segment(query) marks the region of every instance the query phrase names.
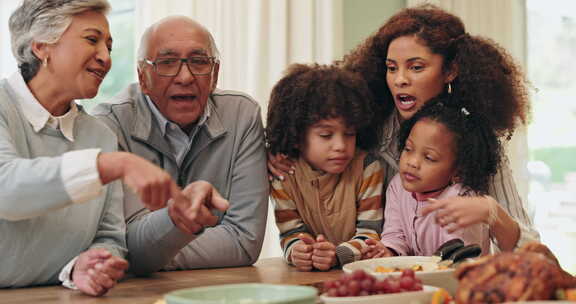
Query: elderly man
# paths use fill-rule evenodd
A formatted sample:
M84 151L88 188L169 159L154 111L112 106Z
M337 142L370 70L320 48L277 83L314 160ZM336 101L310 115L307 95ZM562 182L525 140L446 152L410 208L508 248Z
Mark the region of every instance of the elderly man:
M214 211L219 217L217 226L194 232L178 224L178 217L164 209L151 212L133 195L124 201L128 227L127 239L132 272L145 273L158 270L187 269L250 265L258 258L264 237L267 209L268 186L263 131L259 106L252 98L241 93L216 89L219 67L218 52L212 36L203 26L186 17L176 16L163 19L146 30L141 41L138 66L139 84L133 84L107 104L100 104L93 112L117 133L121 149L135 153L163 167L178 183L188 195L195 190L188 186L192 181L203 180L210 182L231 204L225 213Z

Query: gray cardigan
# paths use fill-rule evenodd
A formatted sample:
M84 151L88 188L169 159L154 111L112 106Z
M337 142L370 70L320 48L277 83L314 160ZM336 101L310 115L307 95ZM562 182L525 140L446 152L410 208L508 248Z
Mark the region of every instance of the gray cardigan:
M230 208L223 214L219 212L219 224L207 230L196 238L182 233L173 224L164 208L150 214L132 193L126 193L125 208L128 225L127 239L132 272L140 274L162 269L189 269L249 265L255 262L259 255L264 237L268 204L268 188L263 130L259 107L256 102L247 96L237 92L216 90L208 99L212 104L212 112L205 124L201 126L187 154L179 168L167 141L162 136L157 121L152 114L138 84L132 84L109 103L97 105L93 113L114 130L118 136L120 149L132 152L145 158L165 169L182 188L194 181L204 180L213 184L224 197L230 201Z
M71 142L65 139L61 132L48 126L36 133L23 114L16 95L5 79L0 84L0 241L0 287L18 287L59 283L58 275L62 268L73 258L82 252L92 247L104 247L117 256L124 256L126 251L125 234L122 205L122 187L118 181L104 187L100 197L81 204L73 204L64 187L60 171L62 154L69 151L93 148L100 148L103 153L117 150L115 135L104 125L80 109L74 128L75 141Z

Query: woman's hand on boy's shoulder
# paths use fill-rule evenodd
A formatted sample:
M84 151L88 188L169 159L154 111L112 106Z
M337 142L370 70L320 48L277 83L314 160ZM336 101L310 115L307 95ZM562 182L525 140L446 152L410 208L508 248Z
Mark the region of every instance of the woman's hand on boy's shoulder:
M274 155L268 151L267 163L269 178L270 181L276 178L282 181L284 180L286 175L290 174L290 175L294 174L295 169L293 160L289 158L284 154L278 154Z

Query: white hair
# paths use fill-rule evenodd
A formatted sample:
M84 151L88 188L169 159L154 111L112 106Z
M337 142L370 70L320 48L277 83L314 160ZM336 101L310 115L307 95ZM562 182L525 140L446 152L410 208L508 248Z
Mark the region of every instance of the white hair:
M169 16L162 19L147 28L144 32L141 38L140 45L138 49L137 59L140 66L147 57L150 40L153 32L162 24L168 21L176 19L182 19L198 27L204 31L207 35L209 39L209 48L210 56L213 56L218 63L220 55L214 39L212 35L204 26L190 18L185 16L176 15L174 16Z
M18 63L19 68L23 78L27 81L34 77L40 68L41 60L35 56L32 50L32 42L52 44L57 43L72 21L73 16L88 11L94 11L106 14L110 11L110 6L107 0L24 0L20 6L11 14L9 21L9 28L11 36L12 51Z

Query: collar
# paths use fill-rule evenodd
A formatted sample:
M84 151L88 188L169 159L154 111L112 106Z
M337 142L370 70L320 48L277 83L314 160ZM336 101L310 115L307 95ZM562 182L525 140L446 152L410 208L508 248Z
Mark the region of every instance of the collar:
M448 188L449 185L445 186L440 189L428 192L413 192L411 193L412 197L418 201L425 201L430 198L436 198L440 196L444 190Z
M21 108L26 119L32 126L35 132L38 132L47 125L54 127L59 128L65 138L72 142L74 141L74 123L79 111L75 101L70 102L70 110L64 115L56 117L51 115L39 102L34 96L30 90L19 72L16 72L8 78L8 83L12 88L19 98Z
M460 182L455 184L450 184L440 189L436 190L432 192L421 193L411 192L412 197L418 201L425 201L430 198L442 199L447 197L451 197L456 195L459 196L467 196L474 195L474 191L467 187L464 187Z
M144 94L146 102L152 114L158 122L162 136L165 136L167 128L170 124L176 124L170 121L162 114L148 95ZM195 127L199 127L205 124L211 114L212 110L211 98L209 98L206 105L205 109L198 122Z

